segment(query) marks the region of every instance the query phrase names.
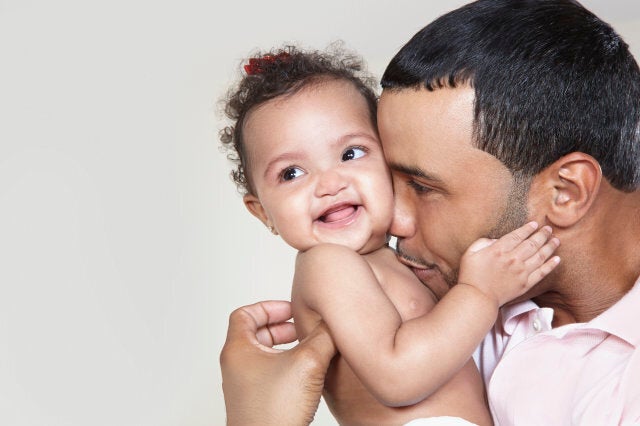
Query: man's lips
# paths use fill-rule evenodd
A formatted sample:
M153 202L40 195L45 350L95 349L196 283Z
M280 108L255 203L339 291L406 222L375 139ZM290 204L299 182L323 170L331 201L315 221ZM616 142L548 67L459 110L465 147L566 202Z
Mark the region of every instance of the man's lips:
M433 268L434 267L428 268L420 268L410 267L411 270L422 283L425 284L435 277L438 273L437 269Z
M421 262L405 254L399 246L396 250L396 256L400 262L413 269L433 269L435 265L429 265L423 262Z
M414 259L408 256L398 249L396 252L396 255L399 261L411 269L414 274L423 282L424 282L435 273L437 273L437 269L436 265L432 264L427 264L420 261Z
M439 270L436 265L426 265L408 258L401 253L397 252L396 255L399 261L409 268L416 277L433 295L436 301L440 300L443 295L447 293L448 287L436 284L441 281L442 277Z

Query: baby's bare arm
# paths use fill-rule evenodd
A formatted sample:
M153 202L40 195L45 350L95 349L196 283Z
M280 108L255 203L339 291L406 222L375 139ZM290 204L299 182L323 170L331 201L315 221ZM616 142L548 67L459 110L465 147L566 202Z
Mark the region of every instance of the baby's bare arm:
M329 328L338 350L368 391L386 406L408 406L423 400L438 389L462 368L495 319L496 313L493 302L473 288L463 291L454 291L450 298L450 304L459 306L468 302L466 315L457 316L453 310L439 309L440 314L432 315L433 311L403 323L398 310L383 290L367 260L345 247L332 245L320 245L298 256L292 298L294 313L301 312L300 304L320 315ZM408 284L395 280L386 286L402 286ZM430 297L425 286L424 298ZM307 324L307 328L313 327L313 323ZM411 285L422 285L414 281ZM296 323L301 324L297 316Z
M494 278L494 274L479 275L483 285L457 285L427 314L403 323L396 308L383 291L369 264L358 254L344 247L331 245L321 245L298 256L293 295L293 303L301 303L321 316L328 325L339 351L371 393L384 404L391 406L411 405L425 398L439 388L461 369L495 321L500 303L493 292L487 292L484 284L487 277ZM513 279L510 273L520 279L523 275L520 269L503 268L502 262L515 263L512 257L524 262L542 252L547 259L557 244L549 243L551 235L544 230L534 234L534 245L538 246L536 250L517 248L535 229L521 229L514 235L508 234L509 242L500 241L479 250L480 255L472 257L470 269L482 269L475 266L498 260L496 266L499 279ZM527 288L530 279L539 280L555 266L555 261L536 261L528 262L527 284L516 284ZM496 257L495 251L513 253ZM388 285L403 285L395 282ZM534 247L527 242L526 247Z
M381 402L386 403L385 398L381 397L386 390L390 392L394 389L378 379L377 373L384 364L377 359L380 354L389 352L387 348L392 348L396 333L402 322L399 312L383 290L367 259L348 248L339 245L323 244L298 255L296 263L292 299L297 327L303 326L302 333L313 327L313 322L300 322L299 313L311 310L320 316L327 325L336 344L337 349L352 368L360 380ZM391 283L400 286L404 283ZM427 288L424 296L428 297Z
M319 314L328 326L338 350L367 389L382 403L388 406L406 406L421 401L447 382L465 363L461 362L452 367L444 358L449 359L448 350L457 346L448 344L452 331L459 334L469 332L462 326L441 328L438 316L424 315L415 320L403 323L399 312L383 290L367 260L358 254L345 247L333 245L320 245L298 256L292 298L295 312L303 312L301 305ZM410 274L406 275L413 281L409 284L396 280L386 285L395 286L411 285L423 289L422 295L429 301L425 305L433 304L428 291ZM466 361L470 358L475 346L471 345L462 358ZM486 300L479 291L476 296ZM307 324L306 328L313 327L313 323ZM489 324L482 329L485 334ZM298 317L295 322L300 325Z
M396 350L405 352L413 358L406 361L408 365L423 362L426 356L438 366L429 373L434 386L444 382L464 364L495 322L499 307L525 293L552 271L558 265L560 258L551 256L560 243L553 235L550 226L537 230L538 224L531 222L496 240L482 239L472 244L461 260L458 283L441 299L430 313L420 318L403 323L396 336ZM416 336L423 338L422 347L416 344ZM415 393L422 388L418 384Z

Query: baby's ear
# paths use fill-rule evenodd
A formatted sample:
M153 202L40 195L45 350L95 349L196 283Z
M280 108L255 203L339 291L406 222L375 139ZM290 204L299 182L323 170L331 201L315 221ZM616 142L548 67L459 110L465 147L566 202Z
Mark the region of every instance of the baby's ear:
M600 165L594 158L587 154L579 152L573 152L559 159L546 168L535 177L532 183L529 202L540 213L544 214L551 225L557 227L571 227L582 219L591 207L598 194L602 178L602 173Z
M268 219L266 212L260 201L255 195L248 194L243 197L243 201L248 211L262 222L267 227L271 226Z

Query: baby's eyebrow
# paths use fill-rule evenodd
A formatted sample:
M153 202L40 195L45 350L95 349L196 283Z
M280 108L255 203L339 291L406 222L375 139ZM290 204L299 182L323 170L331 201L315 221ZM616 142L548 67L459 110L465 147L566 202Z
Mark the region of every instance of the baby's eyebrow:
M356 133L351 133L343 135L339 138L337 139L335 143L336 145L345 143L352 139L359 138L369 139L372 142L376 142L374 143L380 144L379 140L370 134L368 133L362 132L358 132Z
M267 178L270 172L275 166L277 164L281 162L294 162L298 160L305 155L301 152L286 152L281 154L274 158L268 163L264 173L264 178Z

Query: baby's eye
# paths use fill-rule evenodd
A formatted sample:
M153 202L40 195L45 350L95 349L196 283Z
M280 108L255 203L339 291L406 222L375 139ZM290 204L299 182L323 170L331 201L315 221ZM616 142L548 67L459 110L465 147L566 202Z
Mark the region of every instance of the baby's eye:
M304 171L298 167L291 167L284 169L281 174L281 179L285 181L289 181L294 179L304 174Z
M342 161L347 161L355 159L362 157L366 154L366 150L364 148L358 147L350 147L343 152L342 157Z

